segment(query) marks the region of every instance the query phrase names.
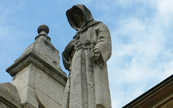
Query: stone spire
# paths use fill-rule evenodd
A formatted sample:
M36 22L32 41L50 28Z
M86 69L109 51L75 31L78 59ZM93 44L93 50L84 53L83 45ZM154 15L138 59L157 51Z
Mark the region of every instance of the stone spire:
M48 36L49 30L48 26L44 25L40 25L37 30L38 34L35 39L35 42L25 49L24 53L6 70L13 78L12 84L15 85L18 91L21 101L22 104L26 105L26 103L27 103L37 108L40 106L43 106L47 108L60 108L62 99L62 96L66 82L67 78L65 73L62 70L59 65L59 51L52 45L50 37Z

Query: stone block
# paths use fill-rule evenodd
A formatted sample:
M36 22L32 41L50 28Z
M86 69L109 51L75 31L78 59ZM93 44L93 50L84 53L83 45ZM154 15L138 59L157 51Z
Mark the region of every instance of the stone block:
M0 108L21 108L20 98L19 97L18 92L15 86L10 83L1 83L0 86Z

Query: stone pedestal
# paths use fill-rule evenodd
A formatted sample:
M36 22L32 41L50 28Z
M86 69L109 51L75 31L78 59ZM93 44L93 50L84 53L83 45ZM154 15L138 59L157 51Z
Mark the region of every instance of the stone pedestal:
M17 59L14 64L11 65L7 70L7 71L13 78L12 84L15 85L18 91L20 99L22 104L26 104L27 103L31 105L36 108L61 108L62 96L67 78L66 75L61 69L59 65L59 53L57 49L50 43L50 39L47 35L49 31L47 26L43 25L39 27L38 31L39 35L36 38L35 42L26 49L22 56ZM41 106L43 107L38 107Z

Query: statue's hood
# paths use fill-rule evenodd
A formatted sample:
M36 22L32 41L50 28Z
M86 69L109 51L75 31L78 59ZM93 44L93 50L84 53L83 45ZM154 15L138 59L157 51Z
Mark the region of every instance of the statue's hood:
M69 22L69 23L72 27L73 28L78 31L80 28L76 26L73 20L71 14L72 16L73 11L77 9L80 9L83 14L84 23L82 27L81 28L83 27L88 23L93 20L93 17L90 11L87 7L82 4L79 4L75 5L71 8L68 10L67 9L66 15Z

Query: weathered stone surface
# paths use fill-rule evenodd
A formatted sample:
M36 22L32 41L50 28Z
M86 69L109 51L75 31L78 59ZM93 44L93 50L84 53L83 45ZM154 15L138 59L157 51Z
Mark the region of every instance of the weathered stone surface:
M11 108L9 106L2 102L0 102L0 108Z
M21 108L20 99L18 93L18 92L15 86L10 83L1 83L0 86L0 108Z
M18 92L15 86L10 83L6 82L8 83L1 83L0 85L1 95L0 96L5 95L9 95L7 96L12 97L10 98L16 101L16 102L20 102L20 98L19 97Z
M30 103L35 106L38 106L39 103L38 100L44 105L46 106L48 105L61 106L62 99L62 95L64 90L64 85L63 85L59 83L54 79L47 74L45 74L45 72L41 70L36 66L33 64L31 64L27 66L16 75L15 78L12 83L18 87L19 94L21 98L21 103L23 103L26 101ZM54 105L55 104L57 105Z
M32 105L28 103L24 103L23 106L23 108L37 108Z

